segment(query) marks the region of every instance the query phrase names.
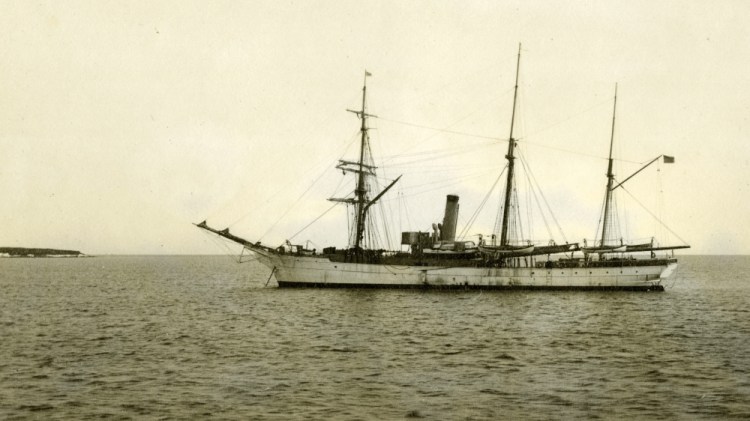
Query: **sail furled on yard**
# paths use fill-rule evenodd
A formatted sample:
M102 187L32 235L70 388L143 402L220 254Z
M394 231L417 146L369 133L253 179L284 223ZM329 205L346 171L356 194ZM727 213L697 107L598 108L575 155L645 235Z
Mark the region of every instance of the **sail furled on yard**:
M367 121L367 117L377 117L366 112L367 78L373 75L366 70L362 91L362 101L360 110L346 110L357 115L361 122L360 129L360 145L358 161L340 160L336 168L355 174L355 189L351 198L331 198L330 201L346 203L351 206L352 216L351 218L348 247L353 250L374 249L380 241L373 219L369 217L369 209L374 204L397 182L400 177L393 181L372 198L371 196L376 187L376 169L370 145Z

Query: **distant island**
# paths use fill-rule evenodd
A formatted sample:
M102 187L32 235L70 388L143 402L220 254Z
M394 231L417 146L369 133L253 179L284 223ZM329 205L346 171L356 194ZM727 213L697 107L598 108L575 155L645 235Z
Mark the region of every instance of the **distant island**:
M0 257L84 257L85 255L79 251L75 250L65 250L42 248L32 248L10 247L0 247Z

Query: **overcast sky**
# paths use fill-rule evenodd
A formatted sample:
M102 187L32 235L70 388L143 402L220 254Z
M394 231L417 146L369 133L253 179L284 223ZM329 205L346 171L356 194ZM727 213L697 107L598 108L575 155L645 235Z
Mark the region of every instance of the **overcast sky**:
M368 69L368 108L381 118L371 121L374 153L383 157L383 182L405 174L385 203L392 205L394 230L424 230L441 219L446 194L461 195L460 232L505 164L517 47L523 43L517 128L520 148L569 242L594 237L603 193L615 83L619 89L615 144L618 180L662 153L676 157L675 165L655 164L630 182L620 203L624 208L632 194L637 211L623 220L625 233L634 239L663 234L663 242L692 244L691 254L750 254L748 214L750 207L748 120L750 113L750 3L743 1L384 1L179 1L147 2L96 1L2 2L0 49L0 246L74 248L89 254L222 253L222 246L190 224L204 220L248 238L277 245L323 214L318 222L293 238L297 242L311 240L315 246L346 245L345 208L329 210L328 196L348 194L354 184L333 168L339 158L356 158L357 118L344 110L359 107L364 70ZM490 199L469 234L485 232L493 226L498 200ZM549 239L544 226L534 229L535 241Z

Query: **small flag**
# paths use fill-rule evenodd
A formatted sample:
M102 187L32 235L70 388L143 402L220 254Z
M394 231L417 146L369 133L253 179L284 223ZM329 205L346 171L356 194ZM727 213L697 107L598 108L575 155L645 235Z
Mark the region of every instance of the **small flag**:
M365 70L365 75L366 77L371 76L373 75L369 72L370 71Z
M670 163L674 163L675 162L675 158L671 156L666 156L665 154L663 157L663 162L666 164Z

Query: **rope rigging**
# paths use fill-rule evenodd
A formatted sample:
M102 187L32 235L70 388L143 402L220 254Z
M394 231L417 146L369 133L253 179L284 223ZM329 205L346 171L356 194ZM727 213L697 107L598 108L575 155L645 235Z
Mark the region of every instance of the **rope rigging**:
M337 203L335 203L312 221L295 233L288 238L290 240L294 238L298 235L316 222L335 207L336 207Z
M361 214L354 215L347 221L350 226L359 218L365 229L357 228L366 235L363 245L392 244L388 227L394 219L401 220L401 207L398 218L394 218L392 209L384 205L385 200L369 203L362 211L362 206L370 200L369 192L379 191L387 178L372 177L376 168L372 153L370 139L364 120L366 116L388 123L428 130L434 132L417 142L411 144L401 153L383 157L382 163L412 174L437 174L445 177L433 177L420 183L400 185L398 197L387 200L398 200L401 205L408 198L463 183L470 180L486 177L497 170L496 165L455 164L456 157L474 153L487 156L486 149L512 141L524 140L523 144L535 146L601 159L607 158L528 141L525 137L514 137L511 128L512 139L505 139L457 130L456 126L499 99L494 98L486 104L470 111L442 127L413 123L397 119L366 114L366 100L363 94L362 112L355 112L362 121L362 128L358 133L362 135L362 149L359 164L359 172L363 173L363 167L372 174L368 174L352 193L348 194L342 201L351 204L358 203ZM510 241L520 241L526 238L533 239L533 212L536 207L549 236L553 238L553 222L566 244L567 239L526 159L518 150L525 177L513 179L508 193L501 194L501 211L504 205L508 221L501 221L501 215L496 216L494 233L498 234L501 222L507 224ZM481 141L416 152L408 152L441 134L478 139ZM327 173L328 168L316 176L313 181L258 239L261 240L279 224L302 200ZM471 216L459 236L463 237L475 222L498 183L507 166L494 181L492 187ZM540 133L590 111L609 101L602 101L594 105L533 133ZM518 179L525 180L531 192L524 196L525 204L519 205ZM335 202L332 206L289 238L294 238L325 215L336 206ZM619 220L613 218L607 223L610 234L619 233ZM345 185L342 177L334 190L335 195ZM356 134L347 144L344 153L358 140ZM371 204L377 204L365 219L365 213ZM358 244L358 239L350 239L350 244ZM609 228L610 224L617 225L617 230ZM504 198L504 194L511 194L511 199ZM440 162L450 158L452 163ZM522 211L526 211L526 217L522 218ZM244 219L245 215L231 225ZM375 225L383 227L382 232ZM525 226L524 219L530 223ZM548 211L552 221L547 216Z
M457 238L465 238L467 233L473 225L481 211L483 209L492 193L501 179L503 175L507 169L507 164L497 177L490 188L478 207L468 220L465 226Z
M534 173L525 158L525 155L521 152L519 155L527 177L530 177L529 184L535 186L531 189L535 197L536 201L548 232L550 238L554 237L550 228L544 215L545 213L542 209L539 201L535 194L538 192L542 199L550 216L554 222L560 235L565 243L568 242L566 237L547 199L536 178Z
M684 244L688 243L683 239L664 223L658 216L653 213L647 208L631 194L628 190L621 186L622 189L639 205L650 215L662 226Z
M258 241L260 241L270 232L275 228L278 224L302 199L322 178L329 170L329 166L326 166L307 188L298 197L276 220L259 238ZM233 223L229 225L230 227L235 225L240 221L248 216L253 211L251 210ZM351 139L345 146L344 153L350 148L355 139ZM324 161L328 162L330 159L326 158L325 160L321 159L314 167L316 167ZM284 190L293 184L291 181L280 190ZM270 199L265 202L265 204L269 204Z
M438 132L445 133L454 134L463 136L496 141L506 140L495 136L490 136L471 133L454 130L450 130L446 128L440 128L432 127L420 124L412 123L407 122L383 117L378 117L379 120L402 125L430 130Z

